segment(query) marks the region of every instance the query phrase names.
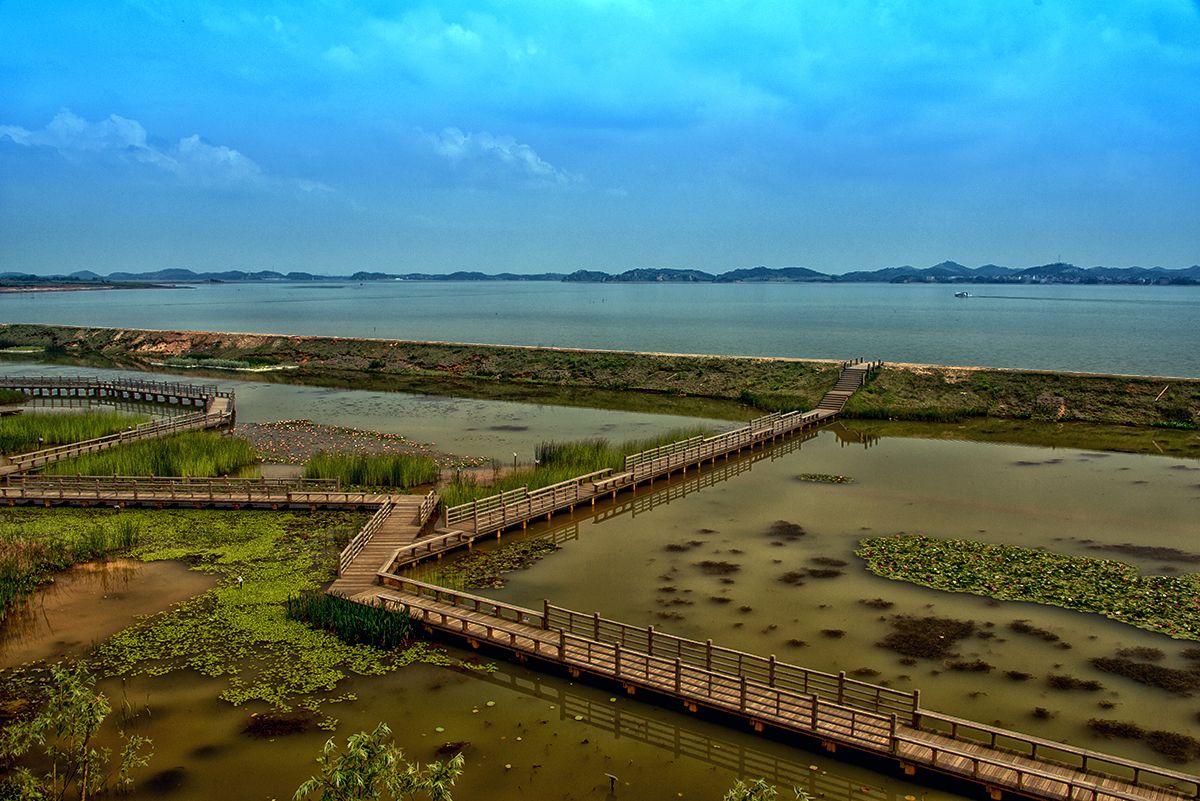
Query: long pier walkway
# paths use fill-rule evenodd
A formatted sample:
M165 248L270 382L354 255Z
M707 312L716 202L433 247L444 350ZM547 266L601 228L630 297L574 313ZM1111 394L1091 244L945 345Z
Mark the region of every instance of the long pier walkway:
M641 691L680 702L689 712L704 709L741 719L755 730L773 729L814 740L831 753L845 748L898 763L909 776L921 768L981 785L997 800L1006 792L1053 801L1175 801L1200 797L1200 778L922 709L919 692L905 692L784 663L777 660L701 642L544 603L541 610L524 608L388 573L381 577L383 585L355 598L405 613L428 630L462 640L472 647L498 647L522 663L530 659L561 668L574 677L586 675L620 684L631 695Z

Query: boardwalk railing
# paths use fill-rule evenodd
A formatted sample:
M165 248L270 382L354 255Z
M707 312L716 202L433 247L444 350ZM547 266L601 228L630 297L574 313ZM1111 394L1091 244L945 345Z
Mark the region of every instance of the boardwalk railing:
M746 654L545 604L541 612L394 575L383 575L383 583L400 592L380 591L376 600L389 608L405 610L413 619L474 641L483 640L586 672L650 690L747 718L757 726L768 724L897 759L907 765L919 764L988 785L1061 801L1142 801L1172 797L1194 799L1200 796L1200 778L919 709L919 696ZM908 704L902 716L896 707Z
M342 576L345 571L391 514L395 507L391 502L387 502L382 505L363 526L340 553L338 563L338 577Z
M780 688L803 694L815 694L847 706L876 713L901 715L905 721L912 721L919 704L919 693L901 691L847 678L845 673L831 674L778 661L774 655L766 657L714 645L712 639L702 642L657 631L653 626L639 627L602 617L597 613L590 615L547 603L545 615L549 628L587 637L594 641L635 649L654 657L680 660L683 664L757 682L769 688Z
M98 503L174 505L213 504L251 504L351 508L381 505L394 499L393 495L375 493L342 491L335 479L194 478L58 476L21 476L9 478L7 484L0 484L0 498L10 503L57 502L89 505Z
M0 387L18 389L26 392L33 397L128 397L132 395L149 396L160 402L170 402L171 398L207 402L213 398L221 397L234 399L234 391L221 390L217 385L211 385L122 378L38 376L34 377L0 377Z
M435 490L431 489L424 498L418 510L418 515L417 520L419 525L424 525L434 514L440 503L440 497Z
M470 521L477 531L487 528L506 527L511 523L518 523L567 505L585 500L595 495L589 483L612 472L607 468L531 491L525 486L499 494L476 500L447 509L444 520L447 527Z
M622 473L615 474L607 468L532 491L523 487L448 508L443 519L446 527L470 525L476 532L501 530L536 517L595 498L601 492L615 492L659 476L769 441L779 437L829 421L834 415L826 410L765 415L738 429L708 437L697 436L626 456Z

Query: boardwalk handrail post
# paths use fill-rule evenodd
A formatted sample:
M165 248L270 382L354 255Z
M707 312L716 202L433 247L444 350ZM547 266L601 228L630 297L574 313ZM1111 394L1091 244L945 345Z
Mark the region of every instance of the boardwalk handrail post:
M837 702L840 706L844 704L846 675L845 671L840 671L838 675L837 698Z
M775 686L776 672L776 655L770 653L769 657L768 668L768 686L773 687Z
M594 632L594 639L599 640L600 636L600 615L598 611L593 614Z
M711 638L706 640L706 660L705 664L707 672L712 670L712 660L713 642Z
M920 729L920 689L913 689L912 698L912 720L911 724L913 728Z
M548 599L543 599L543 611L542 626L543 630L549 629L550 605Z

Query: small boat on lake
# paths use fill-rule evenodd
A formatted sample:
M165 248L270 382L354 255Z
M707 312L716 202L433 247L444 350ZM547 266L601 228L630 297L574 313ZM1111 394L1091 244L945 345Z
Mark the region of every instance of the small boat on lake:
M966 298L970 297L969 291L958 291L960 292L955 292L954 297L959 298Z

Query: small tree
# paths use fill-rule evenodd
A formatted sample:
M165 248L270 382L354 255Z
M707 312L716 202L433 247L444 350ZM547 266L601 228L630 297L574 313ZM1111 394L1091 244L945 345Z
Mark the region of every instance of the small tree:
M9 787L16 790L21 798L38 799L63 799L76 794L81 801L86 801L103 791L109 779L110 748L96 748L92 742L111 710L107 697L95 691L95 678L85 667L54 665L51 669L51 683L37 713L28 719L9 725L0 741L0 755L11 758L20 758L35 749L41 750L50 763L50 771L41 777L24 767L17 767L7 781ZM139 735L126 735L120 732L123 743L115 784L125 790L133 785L131 772L148 764L150 740Z
M328 739L316 761L322 767L318 775L309 778L297 788L292 800L317 799L321 801L365 801L413 799L421 792L431 801L452 801L451 789L463 770L464 758L461 753L446 762L434 762L424 767L417 763L409 763L393 740L390 728L381 722L372 733L361 732L349 736L344 751L337 746L333 738Z
M760 778L749 784L739 779L723 797L723 801L778 801L778 791L774 786L767 784L764 778ZM802 789L792 787L796 801L813 801L812 797Z

